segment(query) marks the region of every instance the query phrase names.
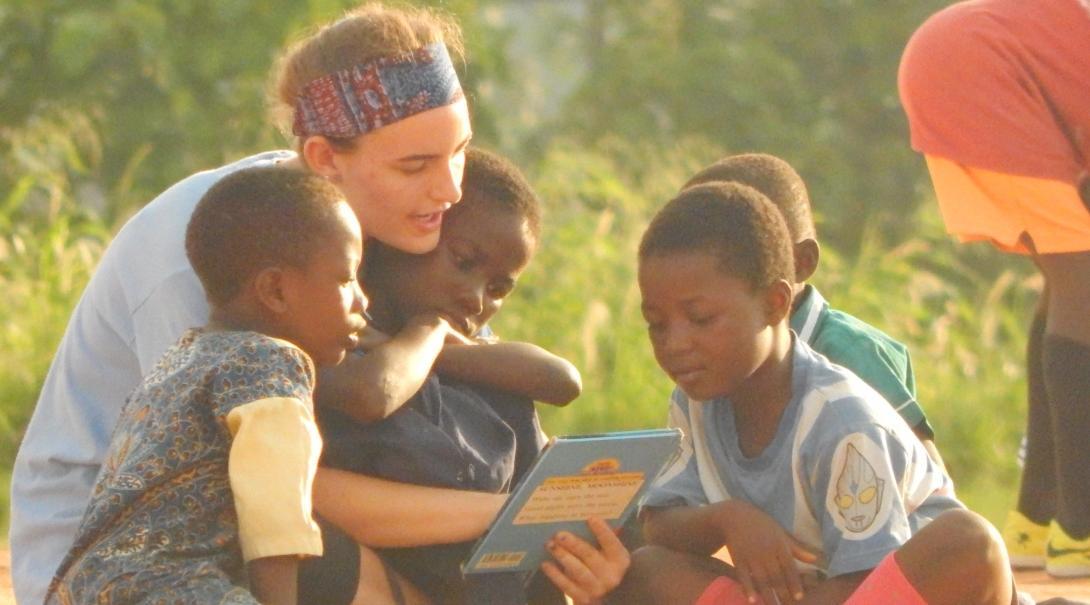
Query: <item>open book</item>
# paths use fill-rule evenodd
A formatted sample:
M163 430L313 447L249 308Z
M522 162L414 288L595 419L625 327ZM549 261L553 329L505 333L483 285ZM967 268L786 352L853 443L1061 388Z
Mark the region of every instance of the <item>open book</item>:
M678 429L648 430L553 438L515 489L488 530L479 541L462 567L464 574L534 570L547 556L545 542L559 530L566 530L595 543L584 521L590 517L600 517L615 528L621 526L636 509L641 498L659 474L678 455L681 433Z

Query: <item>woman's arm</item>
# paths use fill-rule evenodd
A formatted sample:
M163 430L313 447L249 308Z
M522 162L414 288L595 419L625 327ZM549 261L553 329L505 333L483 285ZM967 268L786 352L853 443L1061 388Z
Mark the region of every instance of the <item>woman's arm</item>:
M314 485L314 504L316 512L345 531L360 544L373 547L402 547L461 542L478 538L489 527L508 495L430 487L395 482L333 469L319 468Z
M385 419L413 396L422 386L443 346L444 340L452 330L446 320L438 316L418 316L411 319L400 332L363 354L349 354L338 366L320 369L315 401L319 405L342 411L360 422L370 423Z
M439 355L435 367L437 372L465 382L484 385L531 398L536 401L562 406L568 404L580 394L582 386L580 373L572 363L536 345L520 342L497 342L490 344L447 344Z
M250 580L250 589L254 597L263 605L297 605L297 578L298 556L283 556L269 557L254 559L248 563L248 572Z

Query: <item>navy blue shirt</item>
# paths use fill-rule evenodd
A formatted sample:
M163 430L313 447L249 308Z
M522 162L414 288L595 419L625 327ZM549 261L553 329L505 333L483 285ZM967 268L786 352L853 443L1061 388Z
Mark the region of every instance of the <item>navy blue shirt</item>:
M418 392L396 412L381 422L364 424L339 411L322 408L317 409L317 419L324 443L321 465L400 482L438 487L499 493L508 492L534 460L544 445L545 439L532 400L493 389L463 383L431 373ZM434 600L441 601L464 591L459 565L468 554L472 542L404 548L378 549L384 560Z

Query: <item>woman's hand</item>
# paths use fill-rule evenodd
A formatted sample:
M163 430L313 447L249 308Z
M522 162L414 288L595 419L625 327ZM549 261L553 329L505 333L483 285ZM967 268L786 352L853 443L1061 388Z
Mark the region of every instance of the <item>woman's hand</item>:
M576 605L594 605L620 584L628 568L630 561L629 553L612 529L602 519L592 518L586 521L601 548L597 548L569 532L560 532L545 545L555 561L547 561L542 564L542 571L559 589L572 598Z
M771 516L750 504L739 501L730 501L730 505L721 510L718 524L724 533L724 541L748 598L753 603L758 597L765 603L788 603L802 599L804 592L802 578L795 563L795 559L809 563L815 563L819 557L805 548L782 528Z

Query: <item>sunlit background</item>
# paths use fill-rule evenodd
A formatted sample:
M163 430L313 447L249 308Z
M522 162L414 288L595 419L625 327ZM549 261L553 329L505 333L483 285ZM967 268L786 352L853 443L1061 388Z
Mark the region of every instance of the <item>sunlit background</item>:
M549 432L570 433L661 426L670 385L651 360L634 281L635 245L650 215L698 168L729 152L764 151L783 156L799 170L810 186L824 256L814 281L833 305L878 326L911 347L921 402L936 428L938 444L966 502L997 522L1014 500L1017 481L1016 451L1024 422L1024 352L1026 327L1040 285L1027 262L999 255L984 245L957 246L944 235L921 159L911 152L896 90L896 64L910 32L944 2L929 0L720 0L454 0L432 3L454 14L465 28L468 60L460 67L474 113L475 142L510 156L521 165L547 205L543 247L493 326L503 338L533 341L573 360L583 370L585 394L565 410L542 409ZM291 37L355 4L331 0L39 0L0 0L0 476L4 528L11 463L64 325L103 249L124 220L168 185L185 175L289 142L269 120L265 102L266 79L278 51Z

